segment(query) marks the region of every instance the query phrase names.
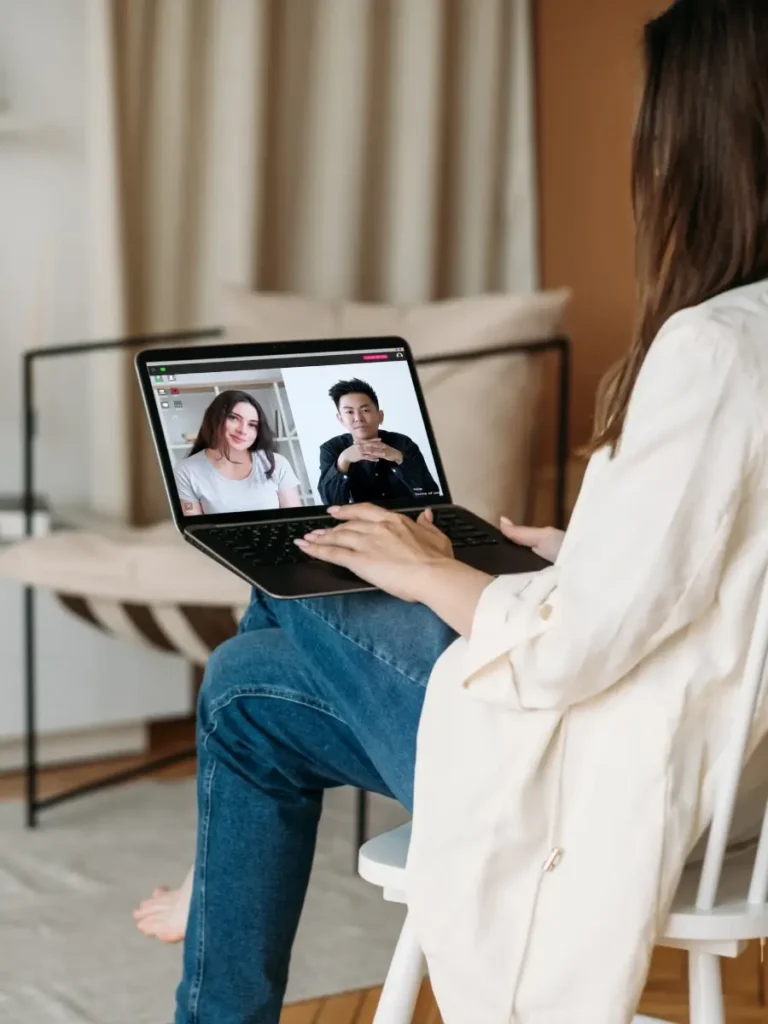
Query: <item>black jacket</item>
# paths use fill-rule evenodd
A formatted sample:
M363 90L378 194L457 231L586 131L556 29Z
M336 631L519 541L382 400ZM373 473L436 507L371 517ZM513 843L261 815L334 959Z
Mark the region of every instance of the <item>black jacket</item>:
M389 499L417 499L438 494L439 490L417 445L407 435L381 430L378 435L382 442L401 452L404 458L400 465L383 460L376 462L362 461L351 465L348 474L341 474L336 465L340 454L354 443L352 435L346 434L331 438L320 447L320 478L318 488L322 500L325 505L356 503Z

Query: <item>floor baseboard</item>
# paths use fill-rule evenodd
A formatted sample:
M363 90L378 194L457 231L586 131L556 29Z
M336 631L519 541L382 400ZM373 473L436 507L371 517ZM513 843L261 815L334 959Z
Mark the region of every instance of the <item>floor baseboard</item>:
M38 739L38 763L45 767L105 759L127 755L143 754L148 748L148 731L145 723L140 722L111 727L56 734L43 734ZM13 772L23 769L25 762L24 740L0 741L0 772Z

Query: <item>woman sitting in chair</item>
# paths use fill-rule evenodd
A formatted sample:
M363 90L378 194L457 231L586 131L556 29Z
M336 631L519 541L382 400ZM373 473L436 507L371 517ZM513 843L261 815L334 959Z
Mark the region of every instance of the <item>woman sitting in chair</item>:
M306 535L299 546L312 557L353 571L380 591L344 597L280 602L256 593L238 634L210 658L200 696L198 720L199 831L192 884L175 905L186 926L183 977L177 993L176 1024L278 1024L293 942L311 866L324 789L344 784L395 796L414 813L409 869L409 913L424 949L443 1019L462 1024L616 1024L630 1019L685 858L708 819L704 788L716 764L768 565L768 9L766 0L679 0L646 28L646 84L634 144L638 317L632 347L602 387L585 481L566 536L508 526L511 538L538 547L557 564L536 575L493 579L452 559L451 545L425 513L418 523L368 504L331 508L339 526Z

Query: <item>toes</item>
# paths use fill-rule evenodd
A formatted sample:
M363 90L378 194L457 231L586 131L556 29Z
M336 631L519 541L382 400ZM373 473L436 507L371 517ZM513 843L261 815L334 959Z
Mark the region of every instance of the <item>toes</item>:
M151 915L138 922L137 927L146 935L154 937L158 937L166 928L165 918L161 915Z
M137 925L138 930L147 937L154 938L168 944L174 944L182 941L184 934L182 930L169 924L165 918L159 915L152 915L138 922Z
M154 899L150 900L144 900L133 912L133 916L138 919L151 915L168 913L173 907L173 903L167 899Z
M151 937L155 935L157 926L157 923L154 917L148 917L137 922L138 930L142 932L145 936Z

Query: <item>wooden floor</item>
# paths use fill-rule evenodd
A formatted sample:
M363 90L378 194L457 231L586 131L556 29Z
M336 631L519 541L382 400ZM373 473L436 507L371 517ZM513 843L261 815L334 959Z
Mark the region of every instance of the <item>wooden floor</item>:
M43 799L64 790L94 782L111 773L116 773L145 764L151 759L164 757L195 746L194 720L188 719L160 723L150 726L150 736L149 749L146 755L122 757L99 762L87 762L71 766L64 766L43 770L39 776L39 797ZM24 782L22 774L0 774L0 800L11 799L24 799ZM156 779L180 779L195 776L195 760L189 760L152 775Z
M372 1024L381 989L377 989L340 995L323 1000L316 1000L298 1004L285 1008L281 1016L281 1024ZM440 1024L440 1018L427 983L424 984L414 1015L413 1024Z
M640 1006L640 1012L677 1024L688 1024L685 967L684 957L676 951L659 951L652 970L646 994ZM371 1024L380 993L378 988L362 992L350 993L303 1003L284 1009L280 1024ZM768 1024L768 1008L761 1004L758 979L761 975L758 951L750 949L739 960L728 964L725 973L725 985L727 996L727 1024ZM424 981L412 1024L442 1024L427 981Z

